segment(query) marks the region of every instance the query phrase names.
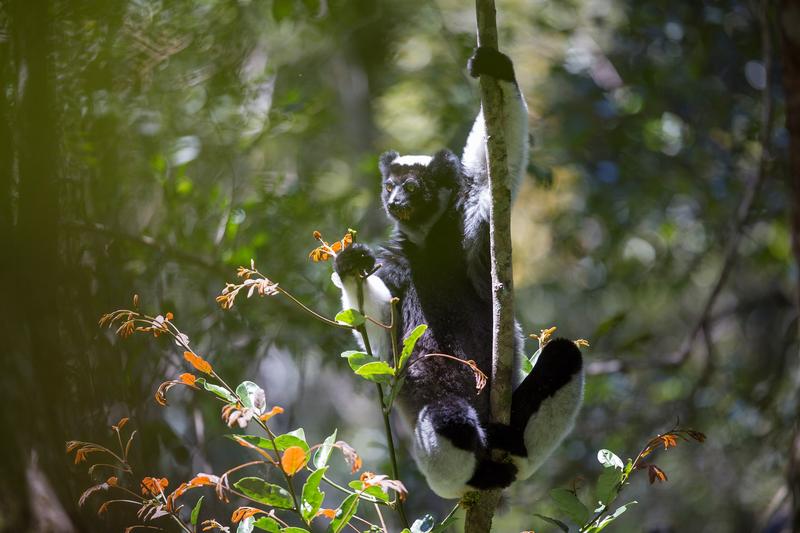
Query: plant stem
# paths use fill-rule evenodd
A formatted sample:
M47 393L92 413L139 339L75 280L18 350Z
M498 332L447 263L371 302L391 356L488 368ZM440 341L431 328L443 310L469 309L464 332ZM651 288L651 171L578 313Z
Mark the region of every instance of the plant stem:
M353 329L351 326L337 322L322 315L313 310L304 304L287 291L278 285L276 289L287 297L302 309L324 323L342 329Z
M399 480L399 471L393 439L393 435L389 416L390 412L386 408L384 401L384 397L383 388L380 383L376 383L381 414L383 418L384 424L385 436L390 457L393 479ZM366 327L367 326L363 325L357 328L362 337L365 349L369 356L373 356ZM363 316L363 278L357 277L357 290L359 311ZM396 508L400 516L403 526L407 528L409 526L402 501L398 497Z

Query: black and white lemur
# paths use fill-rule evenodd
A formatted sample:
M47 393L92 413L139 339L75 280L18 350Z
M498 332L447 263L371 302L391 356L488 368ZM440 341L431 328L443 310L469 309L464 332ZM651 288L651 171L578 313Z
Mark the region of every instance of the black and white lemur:
M455 498L472 489L500 488L531 475L571 429L583 396L582 354L572 341L557 338L546 345L532 372L523 379L520 370L515 378L510 426L489 424L489 393L476 394L474 375L468 367L437 356L413 362L428 353L443 353L474 361L488 375L491 369L492 335L492 298L490 286L489 229L490 192L487 176L484 121L481 110L473 126L461 159L445 148L432 156L385 153L380 157L383 208L395 225L393 238L375 254L363 244L354 244L336 256L334 281L342 290L343 308L358 308L355 276L372 270L377 261L381 267L367 279L363 289L364 313L388 323L391 297L399 297L400 331L404 336L421 323L429 327L415 346L406 381L397 399L402 413L413 428L415 460L432 490L444 498ZM473 78L485 73L500 80L504 103L504 128L512 192L517 188L526 167L528 139L527 108L517 84L511 59L493 48L479 47L467 65ZM389 335L375 326L367 327L377 355L391 355ZM510 451L513 463L502 463L491 460L491 449ZM522 357L522 340L517 326L517 369Z

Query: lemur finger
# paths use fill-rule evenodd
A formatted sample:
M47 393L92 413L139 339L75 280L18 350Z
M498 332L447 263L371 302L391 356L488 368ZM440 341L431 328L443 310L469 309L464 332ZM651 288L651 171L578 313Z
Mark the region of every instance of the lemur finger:
M514 82L515 78L513 64L509 57L494 48L488 47L477 47L468 62L468 71L471 76L476 78L483 74L505 81Z

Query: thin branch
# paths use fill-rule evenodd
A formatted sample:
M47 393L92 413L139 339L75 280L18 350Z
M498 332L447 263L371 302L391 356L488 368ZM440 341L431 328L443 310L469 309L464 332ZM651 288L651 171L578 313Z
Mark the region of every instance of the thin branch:
M762 92L762 109L760 139L761 150L757 172L752 175L748 181L737 209L733 217L723 256L723 262L715 282L689 332L682 342L679 349L663 359L647 362L646 368L662 368L679 367L689 359L696 341L704 329L713 323L711 313L738 258L738 250L760 189L768 176L770 164L772 160L770 149L774 123L774 108L772 96L773 83L772 74L772 49L770 29L766 13L767 7L766 0L762 0L761 26L762 40L762 59L766 73L765 86ZM616 359L592 362L587 369L587 375L600 375L620 372L641 365ZM800 295L797 303L800 307ZM800 243L796 246L800 251ZM800 221L796 224L800 227Z
M694 343L708 321L712 310L738 258L738 249L753 207L763 183L767 177L771 159L770 148L773 131L774 117L772 94L773 85L772 74L772 47L769 23L766 12L768 4L763 0L761 13L762 60L765 71L765 84L762 94L762 109L760 139L761 150L757 172L751 176L747 184L732 222L724 254L724 260L716 281L706 299L701 312L679 350L668 357L665 361L666 365L681 366L691 355Z

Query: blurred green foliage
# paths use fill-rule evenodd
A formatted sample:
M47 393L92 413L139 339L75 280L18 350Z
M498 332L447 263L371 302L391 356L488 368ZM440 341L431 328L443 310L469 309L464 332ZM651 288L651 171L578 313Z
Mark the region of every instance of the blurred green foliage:
M151 399L157 384L182 368L179 350L134 337L123 343L96 327L96 318L140 295L144 311L169 311L221 374L255 380L266 389L269 402L286 408L283 431L302 425L318 441L335 429L378 471L388 471L373 388L353 380L339 355L354 339L314 323L279 299L243 302L225 314L213 299L238 266L254 258L264 273L331 317L339 304L328 266L308 262L315 228L335 236L354 226L362 241L381 242L389 229L378 203L377 154L386 149L425 154L445 145L459 150L478 107L477 86L465 75L464 64L475 42L473 5L452 0L355 0L187 1L13 0L0 4L0 222L4 289L2 407L0 530L37 530L47 513L39 506L55 497L81 531L107 531L130 522L123 515L97 519L93 509L77 510L76 499L89 480L63 456L64 440L112 438L107 426L128 415L141 436L137 449L140 470L178 482L195 472L221 470L242 456L225 440L215 405L190 406L178 399L162 409ZM513 213L517 315L528 332L558 324L560 335L591 340L588 362L620 360L624 370L589 377L585 405L573 434L534 478L508 492L509 510L496 519L498 532L542 528L532 513L553 514L547 492L579 475L597 476L596 449L611 448L624 457L678 420L709 435L706 445L670 453L660 463L670 482L651 488L635 481L627 496L640 502L613 526L619 531L754 531L781 487L789 434L795 419L792 355L798 348L789 293L797 275L789 254L782 94L775 88L774 159L742 240L738 261L687 363L674 368L655 364L681 347L718 275L731 222L746 183L758 169L761 96L768 74L763 62L757 12L745 1L509 0L498 3L501 44L512 57L530 106L534 134L531 166ZM449 504L432 496L401 445L410 516L445 513Z

